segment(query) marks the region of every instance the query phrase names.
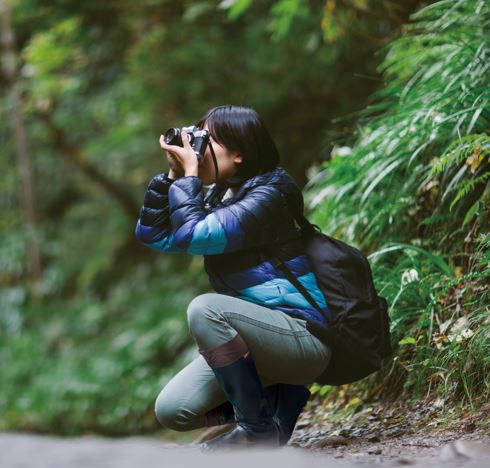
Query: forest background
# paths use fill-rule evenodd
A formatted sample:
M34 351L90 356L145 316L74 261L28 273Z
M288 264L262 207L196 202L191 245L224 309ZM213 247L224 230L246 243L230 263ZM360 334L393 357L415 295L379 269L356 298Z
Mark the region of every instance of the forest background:
M153 411L154 398L169 379L197 353L186 328L185 307L195 295L210 290L200 257L161 255L137 243L133 233L145 187L152 176L167 169L157 138L166 128L193 123L211 106L229 103L255 107L266 120L283 156L281 163L304 188L309 216L327 233L355 245L369 256L379 293L389 301L395 355L379 373L353 386L358 406L366 395L382 398L436 398L445 405L476 409L490 397L489 246L490 103L489 52L490 5L486 0L398 1L384 0L228 0L142 1L1 0L0 149L0 429L76 434L90 431L117 435L158 430ZM338 398L338 389L313 385L317 399Z

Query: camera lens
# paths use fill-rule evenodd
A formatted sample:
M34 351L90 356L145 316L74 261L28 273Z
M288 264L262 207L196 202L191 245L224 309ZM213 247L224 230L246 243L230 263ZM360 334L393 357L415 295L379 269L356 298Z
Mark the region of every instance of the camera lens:
M169 128L164 135L164 140L166 144L182 146L181 134L180 129L176 128Z

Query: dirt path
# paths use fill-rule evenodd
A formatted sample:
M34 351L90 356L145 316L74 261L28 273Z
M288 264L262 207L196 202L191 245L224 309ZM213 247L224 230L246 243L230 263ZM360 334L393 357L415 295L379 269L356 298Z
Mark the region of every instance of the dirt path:
M339 460L396 466L402 464L431 464L435 466L469 466L473 464L490 468L490 402L472 412L457 410L455 406L449 407L439 400L430 400L411 402L398 401L394 402L373 402L369 404L351 396L336 395L336 398L322 402L321 400L311 402L303 412L298 422L290 444L295 446L325 453Z
M64 438L13 433L2 433L0 437L0 468L158 468L188 468L192 467L207 468L244 468L268 466L286 468L292 467L327 468L339 465L334 458L326 456L317 457L313 452L289 447L278 451L235 453L214 455L202 454L196 446L188 445L182 446L166 443L153 438L137 437L114 439L96 437ZM347 462L339 466L350 466Z
M307 448L349 463L360 462L368 465L398 466L405 465L445 467L450 466L466 467L475 466L490 467L490 436L486 436L481 432L463 435L453 432L444 432L432 434L404 434L386 438L374 436L366 438L327 433L321 430L302 435L300 430L292 441L293 446Z
M155 468L205 467L222 468L244 468L268 466L285 468L294 467L323 468L382 465L387 466L461 467L468 468L490 466L490 439L480 434L452 440L452 435L447 435L445 439L438 436L432 438L412 436L376 442L363 441L347 443L342 437L313 432L307 435L297 434L295 445L301 439L316 448L287 447L279 450L264 452L233 453L214 455L203 455L196 446L171 444L157 438L135 437L114 439L93 436L66 438L17 433L0 433L0 468Z

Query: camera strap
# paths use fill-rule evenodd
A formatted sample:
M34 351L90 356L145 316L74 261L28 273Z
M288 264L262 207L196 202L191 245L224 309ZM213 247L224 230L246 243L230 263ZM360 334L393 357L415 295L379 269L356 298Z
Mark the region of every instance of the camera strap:
M217 183L218 179L218 174L219 174L218 170L218 166L216 157L212 143L209 140L209 145L210 149L214 164L215 174L215 183Z
M218 168L217 161L213 146L212 146L211 142L208 142L213 160L215 172L215 183L213 187L209 189L208 193L206 194L204 202L206 207L210 210L215 204L215 199L220 196L221 192L219 188L217 183L218 173Z

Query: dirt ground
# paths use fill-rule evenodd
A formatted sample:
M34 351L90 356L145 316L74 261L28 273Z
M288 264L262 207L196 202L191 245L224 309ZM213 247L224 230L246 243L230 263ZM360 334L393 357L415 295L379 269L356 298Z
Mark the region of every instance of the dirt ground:
M158 468L203 467L224 468L258 467L267 466L284 468L297 467L320 468L371 466L382 466L391 467L400 466L486 468L490 467L490 439L478 434L467 435L463 438L453 439L453 435L439 435L431 438L414 436L364 443L339 441L311 449L300 448L291 446L277 450L224 453L210 455L201 453L196 445L189 444L183 445L171 444L153 437L105 438L94 436L66 438L19 433L0 433L0 467L6 468ZM319 433L311 435L310 442L317 443L324 435Z
M317 430L304 435L299 431L292 442L292 446L304 447L337 459L371 465L378 465L397 466L401 465L432 466L446 466L449 462L449 466L479 466L490 467L490 436L482 430L463 435L453 431L442 431L430 434L404 434L385 437L370 436L369 438L345 436L328 433L323 430Z
M149 437L106 438L93 435L69 438L23 433L0 433L0 468L152 468L209 467L244 468L268 466L284 468L295 467L322 468L372 466L394 467L398 466L490 468L490 405L483 406L478 412L467 414L442 407L437 401L408 408L395 404L351 407L349 414L309 405L301 417L288 447L266 451L254 451L211 454L203 454L198 447L199 441L207 437L203 432L188 433L186 442L171 443L165 432Z
M376 464L400 465L406 464L463 465L474 463L490 468L490 404L483 405L477 411L466 412L456 407L446 408L441 400L435 400L410 404L399 401L395 403L376 403L370 406L358 401L352 400L344 405L344 410L339 412L339 406L319 409L317 405L309 405L303 413L290 442L291 446L304 448L329 455L338 460Z

